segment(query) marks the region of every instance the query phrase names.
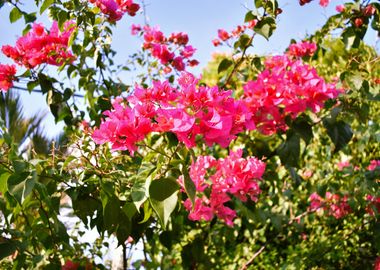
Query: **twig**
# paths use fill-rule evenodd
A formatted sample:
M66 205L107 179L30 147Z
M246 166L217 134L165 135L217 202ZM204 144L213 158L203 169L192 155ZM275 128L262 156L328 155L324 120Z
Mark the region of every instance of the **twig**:
M122 245L123 252L123 256L122 254L123 258L123 269L125 270L127 269L127 265L126 250L126 246L124 242Z
M247 44L244 48L242 52L241 58L239 60L235 65L233 69L227 78L227 79L224 84L223 84L221 88L225 88L229 83L232 78L232 77L236 72L240 66L244 61L246 52L248 48L249 47L251 46L253 39L255 35L255 32L250 39Z
M254 259L262 253L265 248L267 244L263 245L249 260L250 261L246 261L248 262L244 264L240 269L240 270L244 270L248 268L247 267L253 263Z

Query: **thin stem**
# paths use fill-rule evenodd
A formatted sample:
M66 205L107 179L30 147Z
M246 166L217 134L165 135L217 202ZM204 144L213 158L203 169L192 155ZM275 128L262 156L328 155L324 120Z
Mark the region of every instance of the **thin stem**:
M266 247L267 244L263 245L250 259L250 260L241 267L240 270L244 270L247 269L248 266L252 264L255 258L261 254Z
M123 252L123 256L122 254L123 258L123 269L126 270L127 270L127 263L126 250L126 246L124 242L122 245Z
M251 37L249 41L248 40L248 44L244 47L241 57L235 65L233 69L227 78L226 82L223 84L221 88L225 88L230 82L230 81L235 73L236 73L241 64L244 62L245 56L247 49L251 46L254 36L255 38L255 32Z

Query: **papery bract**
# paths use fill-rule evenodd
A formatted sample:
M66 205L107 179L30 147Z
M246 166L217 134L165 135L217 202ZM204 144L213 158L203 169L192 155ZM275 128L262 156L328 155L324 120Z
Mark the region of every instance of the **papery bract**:
M289 116L293 119L303 112L308 109L315 113L319 112L324 107L324 102L330 99L335 98L343 91L336 89L334 84L326 83L323 78L319 77L315 69L299 60L294 60L285 55L283 56L274 56L265 60L265 69L258 76L256 80L247 82L244 88L243 100L253 116L253 121L258 129L264 134L270 135L280 130L285 130L288 128L285 122L285 118Z
M131 16L135 16L138 11L141 7L139 5L133 2L133 0L90 0L90 2L94 4L100 9L102 13L106 15L109 21L113 22L117 21L121 19L125 13L127 13Z
M191 165L189 174L191 179L194 183L198 194L200 194L206 190L210 190L210 195L208 199L204 199L206 195L202 195L202 207L207 207L208 212L211 208L213 214L224 221L228 226L233 226L233 221L236 216L236 212L224 204L231 201L231 195L242 201L247 201L247 197L256 202L261 191L258 184L264 172L265 168L265 163L253 157L242 158L242 149L235 152L231 152L229 156L223 159L216 159L210 156L199 156L196 161ZM195 205L195 210L191 210L188 200L185 205L188 211L190 211L189 218L192 220L201 220L202 216L197 213L201 210L199 198ZM182 186L184 185L182 177L178 180Z
M5 91L9 90L12 86L13 88L13 82L15 79L16 69L15 65L12 65L0 64L0 90Z
M75 23L71 21L65 22L63 32L60 32L58 28L58 23L54 21L49 32L45 30L42 24L33 24L32 30L18 39L14 47L7 45L2 47L2 52L8 57L14 60L17 64L25 66L27 68L33 68L42 64L61 65L65 63L74 61L75 57L68 49L68 44L70 36L75 29Z

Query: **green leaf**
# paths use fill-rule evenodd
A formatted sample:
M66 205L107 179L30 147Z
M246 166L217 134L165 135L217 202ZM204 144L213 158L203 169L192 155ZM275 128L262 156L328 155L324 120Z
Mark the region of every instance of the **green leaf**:
M31 23L35 21L37 19L35 11L34 13L24 13L24 18L25 24Z
M118 222L119 217L120 213L120 202L116 196L114 195L110 196L105 192L102 191L101 194L103 209L103 219L105 228L110 232L114 232L116 229L116 225Z
M252 11L248 11L245 16L244 22L246 22L246 23L251 21L255 19L257 19L258 15Z
M187 170L186 166L183 166L181 171L184 177L184 185L185 191L187 195L190 199L192 203L193 207L194 206L196 193L196 187L194 183L190 177L189 173Z
M141 224L142 224L148 221L152 214L152 207L151 209L150 205L148 201L146 201L143 206L143 211L144 215L143 220L138 223Z
M241 35L238 42L239 42L239 47L243 50L250 45L250 37L246 34L242 34L244 35Z
M346 78L346 79L350 87L354 89L352 90L357 90L357 91L361 89L363 82L363 78L360 73L356 73Z
M304 140L306 144L309 144L313 136L312 126L310 125L306 119L301 118L297 118L292 125L292 127L299 136Z
M255 69L261 70L263 66L263 64L261 62L261 58L259 57L254 57L251 61L251 65L253 65L257 68Z
M269 38L273 33L273 32L276 28L276 23L274 18L270 17L265 17L265 18L258 22L254 28L254 31L262 36L266 39L269 40Z
M0 176L0 192L3 194L7 192L8 190L7 183L8 179L10 176L11 175L7 172L3 172Z
M130 219L132 219L135 214L137 213L137 210L135 204L130 202L126 202L122 208L122 210L126 216Z
M220 73L227 70L232 64L233 66L233 61L230 60L225 58L226 59L223 59L220 63L218 67L218 73Z
M44 94L48 92L48 91L53 89L53 85L49 77L44 74L40 72L39 74L38 72L38 80L41 87L42 93Z
M40 14L41 14L50 6L54 3L54 0L45 0L41 6L40 10Z
M14 7L11 11L9 15L10 22L13 23L20 19L22 16L22 12L18 9L20 8Z
M155 169L155 168L152 164L147 162L143 162L140 167L137 175L133 176L133 180L134 184L131 190L131 194L132 200L135 205L138 212L140 212L140 206L148 199L149 195L149 187L151 180L151 175Z
M151 198L150 199L151 204L154 210L158 216L162 225L163 229L165 229L168 221L172 212L175 210L177 204L178 198L178 191L176 191L170 196L164 200L162 201Z
M17 249L17 243L13 241L6 241L8 242L4 242L0 243L0 260L13 254Z
M64 24L68 19L68 15L66 11L61 10L58 14L58 26L61 32L62 30L63 32L63 28Z
M287 135L287 141L280 145L280 146L277 150L277 152L281 160L282 164L293 167L298 167L298 162L300 154L300 137L297 133L289 132Z
M353 48L357 48L359 45L361 40L356 31L353 27L348 27L343 31L342 36L341 34L344 43L347 49Z
M179 186L178 183L172 180L167 178L162 178L164 179L160 179L152 181L149 188L149 192L150 198L160 201L162 201L168 198L175 192L179 190Z
M331 139L335 146L334 153L338 152L340 150L346 145L347 145L353 136L353 133L351 129L350 125L341 120L337 121L333 121L330 119L324 119L323 122L324 125L327 130L328 135Z
M27 172L23 172L19 174L14 174L9 177L8 180L8 190L11 195L16 198L17 201L21 204L25 199L31 192L33 190L34 186L36 183L36 174L34 173Z

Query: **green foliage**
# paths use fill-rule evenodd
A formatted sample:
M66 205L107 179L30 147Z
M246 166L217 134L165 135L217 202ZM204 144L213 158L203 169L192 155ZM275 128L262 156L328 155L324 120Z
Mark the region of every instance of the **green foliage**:
M380 95L380 65L378 53L362 41L369 27L379 32L380 4L372 3L377 12L365 18L362 28L355 25L355 18L364 12L365 2L355 1L344 4L346 11L328 18L324 26L308 38L319 46L313 57L305 57L301 60L316 68L318 74L328 81L336 81L343 91L339 98L327 102L324 109L317 114L307 111L293 119L286 119L289 129L270 136L265 136L256 132L242 132L228 149L200 145L189 150L171 133L148 135L133 156L127 151L111 151L108 145L95 145L91 137L91 128L103 121L103 112L112 108L111 99L121 95L128 95L132 88L117 76L121 72L136 72L137 83L144 87L165 76L153 60L140 53L133 54L125 65L116 66L114 62L116 53L112 48L112 36L115 24L111 22L87 1L36 0L36 9L41 14L48 12L52 19L57 20L60 30L68 20L76 20L77 28L70 37L70 46L77 58L74 63L63 63L53 74L41 67L25 72L19 79L28 79L27 90L40 89L56 121L65 123L66 145L57 146L43 136L40 126L43 116L23 117L18 97L3 93L0 102L0 233L0 269L60 269L66 260L80 261L83 269L88 262L97 269L105 269L105 263L95 265L95 260L104 260L102 249L108 248L107 238L112 234L125 249L142 242L145 258L130 263L142 269L370 269L380 252L379 214L377 207L368 205L367 195L379 197L380 168L369 172L370 161L379 159ZM223 158L234 148L244 148L244 156L256 156L266 161L266 171L260 183L261 194L257 202L233 199L228 205L238 212L233 227L228 227L219 220L192 222L182 204L188 197L193 205L197 196L195 185L189 174L189 168L199 154ZM269 39L277 28L277 17L281 12L276 0L255 0L253 9L246 13L245 22L256 20L253 37L243 33L233 45L231 54L216 55L203 72L202 83L233 90L234 97L240 98L245 82L255 79L263 68L264 56L251 55L248 51L256 34ZM325 211L311 211L309 196L315 192L324 198L329 193L347 196L351 212L341 219L334 218ZM12 23L24 17L27 32L38 14L23 11L19 1L14 1L8 17ZM78 236L89 229L96 229L101 237L94 244L80 242ZM78 227L71 233L61 218L63 212L78 218ZM79 109L73 98L83 94L87 108ZM79 125L86 115L90 120L90 128L84 128ZM337 167L343 160L351 164L343 168ZM183 180L183 188L177 183L179 177ZM172 76L167 79L172 82L176 78Z

